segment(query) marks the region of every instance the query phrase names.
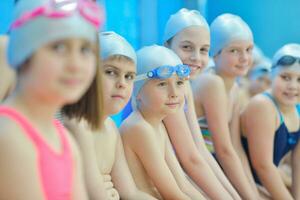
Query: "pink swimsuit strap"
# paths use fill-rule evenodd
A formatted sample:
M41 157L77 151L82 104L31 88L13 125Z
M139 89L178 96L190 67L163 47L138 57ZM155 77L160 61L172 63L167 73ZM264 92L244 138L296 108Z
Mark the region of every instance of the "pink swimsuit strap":
M34 146L36 150L37 160L37 165L39 170L39 174L41 185L43 189L44 195L44 200L69 200L72 198L73 168L73 160L70 145L67 138L65 129L61 123L57 120L53 120L53 124L55 127L60 140L60 152L56 152L46 141L42 136L42 134L37 131L23 115L13 108L5 106L0 106L0 115L5 116L16 122L23 130L25 135L30 139Z

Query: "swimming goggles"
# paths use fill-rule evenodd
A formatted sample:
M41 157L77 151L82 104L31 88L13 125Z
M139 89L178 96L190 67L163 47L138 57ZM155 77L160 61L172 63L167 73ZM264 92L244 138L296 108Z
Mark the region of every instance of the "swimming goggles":
M178 64L180 65L173 66L169 66L167 65L156 68L155 69L143 74L136 76L135 81L138 81L150 78L151 79L165 79L170 78L173 74L175 71L179 78L188 78L191 70L190 69L188 65Z
M300 59L299 57L289 56L291 55L287 55L283 56L278 60L276 65L273 68L277 66L288 66L293 65L297 60L300 64Z
M10 29L12 30L18 28L27 22L37 17L43 16L56 19L61 18L68 17L72 15L76 11L78 11L82 17L83 17L89 22L97 29L100 27L103 22L104 18L103 9L96 4L96 3L91 0L49 0L49 2L43 5L38 7L31 11L25 13L12 24Z

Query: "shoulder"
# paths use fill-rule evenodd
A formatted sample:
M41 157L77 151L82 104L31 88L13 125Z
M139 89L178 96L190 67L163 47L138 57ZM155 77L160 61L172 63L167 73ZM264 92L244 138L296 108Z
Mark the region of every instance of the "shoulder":
M129 116L122 124L120 128L120 132L123 140L126 142L136 141L149 139L150 136L151 138L153 131L152 126L146 121L144 119L139 113L134 112L134 113Z
M195 85L196 84L198 89L201 90L214 89L212 90L221 89L225 89L224 81L223 80L220 76L214 74L206 73L202 73L204 74L200 74L195 81Z

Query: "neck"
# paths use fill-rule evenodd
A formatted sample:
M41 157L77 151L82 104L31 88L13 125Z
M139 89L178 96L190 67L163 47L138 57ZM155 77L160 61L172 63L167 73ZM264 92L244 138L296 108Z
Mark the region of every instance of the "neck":
M280 111L285 114L290 113L295 111L295 105L285 105L279 102L276 98L273 93L271 93L273 97L274 97L276 102L278 106Z
M219 70L218 69L217 67L216 69L216 74L222 78L224 82L227 93L230 91L234 84L236 79L236 77L229 76L223 73Z
M56 113L63 106L56 103L52 102L46 102L42 99L37 98L25 92L20 92L12 94L7 100L6 103L16 108L23 114L35 123L46 126L52 126L52 122L54 118Z
M166 116L160 113L153 112L153 110L149 110L145 108L142 107L138 109L138 110L145 120L152 125L152 126L156 128L160 126L162 122L162 121Z

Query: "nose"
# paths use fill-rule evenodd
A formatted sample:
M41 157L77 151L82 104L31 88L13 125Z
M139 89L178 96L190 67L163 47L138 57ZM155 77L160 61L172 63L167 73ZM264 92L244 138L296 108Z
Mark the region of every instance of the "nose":
M294 90L298 88L297 87L299 88L300 87L297 79L292 79L288 85L288 87L290 90Z
M82 63L82 60L80 56L81 56L80 53L75 50L72 50L71 52L70 50L67 56L68 60L67 58L67 67L68 71L72 72L76 72L81 70L84 66L84 63Z
M174 99L178 97L178 90L176 86L174 85L176 84L171 84L170 83L168 92L169 94L169 98Z
M199 61L201 56L200 57L200 53L197 51L193 51L191 54L190 59L195 62Z
M240 58L240 62L244 63L250 61L248 60L252 57L249 56L251 56L249 52L245 51L243 51L242 53L241 51Z
M122 89L120 88L125 88L126 86L126 81L124 76L120 76L117 80L116 85L117 88Z

